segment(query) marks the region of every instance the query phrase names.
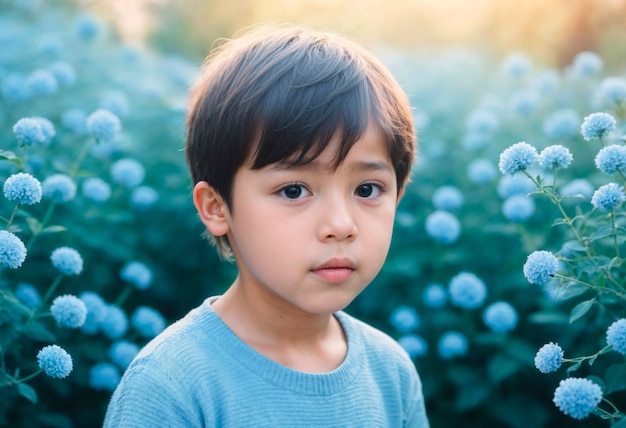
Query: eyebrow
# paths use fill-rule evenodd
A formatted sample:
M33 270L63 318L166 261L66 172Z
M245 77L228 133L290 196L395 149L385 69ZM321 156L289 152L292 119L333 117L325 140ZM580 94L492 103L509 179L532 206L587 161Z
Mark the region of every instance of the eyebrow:
M350 165L350 169L353 170L365 172L372 171L383 171L393 175L395 172L391 165L384 161L358 161ZM287 162L278 162L268 167L268 171L304 170L313 170L323 167L316 159L312 161L302 165L292 165Z

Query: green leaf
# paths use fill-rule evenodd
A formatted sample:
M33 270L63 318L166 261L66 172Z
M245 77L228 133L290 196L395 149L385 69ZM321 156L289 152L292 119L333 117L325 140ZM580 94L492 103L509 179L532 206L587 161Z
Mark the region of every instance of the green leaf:
M606 371L604 376L606 388L603 394L607 395L615 391L620 391L626 389L626 364L622 363L623 364L615 364L608 367Z
M595 230L593 234L589 237L589 241L591 242L597 240L608 237L613 235L613 228L610 226L603 226Z
M48 330L45 325L40 323L34 322L25 326L23 330L23 334L32 339L37 341L48 342L55 342L56 338L53 333Z
M22 160L13 153L13 152L5 150L0 150L0 160L5 160L10 162L16 165L21 169L22 165Z
M572 310L570 314L570 324L585 315L591 308L595 302L596 298L592 298L592 299L581 302L575 306Z
M580 284L570 282L570 283L562 287L563 291L558 294L559 298L566 300L583 294L590 290L589 288Z
M582 361L579 361L573 365L569 367L568 366L567 372L568 376L573 372L577 370L577 369L581 367L582 363Z
M461 388L455 400L455 407L457 411L465 411L476 407L486 400L490 391L488 387L484 385L477 384L473 385L467 385Z
M67 228L61 225L52 225L44 228L40 230L40 235L58 233L67 231Z
M38 397L36 392L32 387L25 383L18 383L17 386L18 393L23 397L25 398L34 404L37 404Z
M626 416L619 420L619 421L612 425L611 424L611 428L626 428Z
M498 354L489 360L487 369L488 369L489 378L494 382L499 382L509 377L519 370L520 366L519 362L506 355Z
M43 226L43 224L33 217L28 217L26 220L30 229L32 234L36 236L40 233Z
M558 312L550 311L539 311L529 315L528 317L528 321L537 324L568 324L569 318L566 314Z

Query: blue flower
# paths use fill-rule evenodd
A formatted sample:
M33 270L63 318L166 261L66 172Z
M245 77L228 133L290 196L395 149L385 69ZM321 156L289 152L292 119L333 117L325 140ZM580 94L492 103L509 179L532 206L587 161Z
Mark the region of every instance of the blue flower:
M53 174L44 179L42 185L43 193L43 197L51 200L57 203L63 203L68 202L74 199L76 194L76 185L70 177L64 174Z
M153 338L164 330L166 323L165 319L159 312L152 308L145 306L139 306L132 315L131 320L131 324L140 335L147 338Z
M546 69L539 71L533 80L532 85L538 92L544 96L554 94L557 90L559 86L561 80L558 71L554 69Z
M569 167L573 159L571 152L565 147L561 145L552 145L547 147L542 150L539 156L539 162L542 167L547 168L559 168L564 169Z
M497 190L498 194L502 199L506 199L514 195L526 195L536 189L535 185L524 175L519 174L511 176L506 175L501 178L498 184Z
M606 334L607 343L617 352L623 355L626 355L626 318L622 318L612 323L608 328Z
M600 139L606 136L616 128L616 120L608 113L601 112L599 113L593 113L585 117L581 126L580 131L583 137L587 142L595 138L599 138Z
M437 345L438 352L441 358L446 359L451 359L457 357L461 357L467 354L469 347L468 339L462 333L454 331L448 331L439 338Z
M131 205L136 208L141 209L146 209L151 207L158 200L159 196L158 192L154 188L147 186L139 186L132 190L130 199Z
M490 161L486 159L475 159L468 165L467 170L467 175L471 182L478 184L485 184L490 182L496 178L496 174L497 170L494 164Z
M100 328L100 324L104 321L107 311L107 305L103 298L97 293L89 291L86 291L78 295L85 305L87 309L87 316L85 322L81 327L81 331L87 334L96 334Z
M535 202L529 197L522 195L513 195L505 200L502 206L502 212L505 218L516 223L522 223L528 220L535 212Z
M421 336L414 334L406 334L398 339L398 342L402 347L409 355L411 359L418 358L426 355L428 351L428 344Z
M447 299L447 293L446 288L442 285L437 283L433 283L426 286L422 294L422 299L425 305L430 307L437 308L442 307L446 303Z
M491 304L483 311L483 321L488 328L497 333L507 332L512 330L516 327L518 320L518 315L514 307L508 303L503 301L499 301Z
M124 93L116 91L110 91L103 96L100 102L100 108L107 110L118 116L118 117L123 116L127 113L129 108L128 103L128 98Z
M602 148L597 154L595 158L595 164L600 171L606 174L622 173L626 171L626 146L618 145L610 145Z
M79 275L83 269L83 260L79 253L75 249L65 246L56 249L51 253L50 260L55 268L65 275Z
M520 52L514 52L507 55L502 62L501 69L505 76L506 76L518 79L524 77L528 75L532 68L532 63L528 57L528 56Z
M129 341L125 340L118 340L112 344L110 348L108 354L112 361L120 368L124 370L126 369L138 353L140 349L138 345Z
M98 109L87 117L86 122L86 127L89 133L99 142L105 142L113 140L118 135L121 130L121 123L118 117L110 111L103 109Z
M603 395L602 390L599 386L590 380L582 378L568 378L561 381L555 391L553 401L558 408L565 414L575 419L585 419L595 409L602 399Z
M15 297L25 306L30 309L35 309L40 305L41 301L41 296L39 292L32 284L24 283L19 283L15 291Z
M603 210L609 210L614 208L621 204L625 200L626 196L622 186L616 183L609 183L602 186L595 191L592 197L591 201L594 207Z
M490 141L490 135L477 132L469 132L464 135L461 140L461 145L468 151L476 151L488 145Z
M61 122L63 126L78 135L83 135L87 132L86 121L87 115L81 110L76 108L72 108L67 110L62 113L61 118Z
M49 72L45 70L36 70L28 76L25 83L31 96L42 96L54 94L58 88L58 83L54 76Z
M557 371L561 367L564 355L562 348L557 344L551 342L542 346L537 352L534 359L535 367L542 373L548 373Z
M436 241L448 244L454 243L459 237L461 230L461 226L459 220L452 214L442 210L438 210L428 215L425 222L425 228L428 235Z
M12 129L15 136L19 143L23 145L29 146L33 144L42 143L46 141L46 136L42 128L40 121L35 118L26 117L18 120L14 125Z
M518 142L503 151L500 155L498 167L503 174L511 176L519 172L526 170L535 164L539 160L539 156L537 152L536 148L524 142Z
M433 204L437 210L451 211L459 208L463 205L464 199L462 192L458 188L454 186L448 185L437 188L433 194L432 199Z
M62 348L57 345L49 345L44 347L38 352L37 357L39 367L50 377L59 379L67 377L71 372L73 368L73 364L71 356Z
M603 99L615 104L619 105L626 102L626 80L620 78L612 77L608 77L603 80L598 91L598 96Z
M130 261L123 266L120 272L120 275L122 279L131 283L139 290L144 290L150 287L153 277L152 272L144 263L137 261Z
M84 13L75 20L74 25L74 31L77 38L86 42L90 42L98 38L102 30L100 21L94 16L88 13Z
M405 305L401 305L393 310L390 316L390 321L394 328L399 331L405 333L415 329L419 326L420 322L419 316L417 312L414 308Z
M45 145L45 146L49 145L52 139L56 135L56 131L53 123L49 119L42 117L31 117L38 122L44 135L44 139L38 143Z
M9 102L18 102L27 100L30 96L29 90L26 84L26 79L22 76L18 74L10 74L3 77L0 89L2 94L3 99Z
M52 316L59 325L70 328L80 328L85 323L87 315L87 308L84 302L74 295L63 295L55 298L50 308Z
M125 158L117 161L112 164L110 169L110 173L113 180L115 182L126 187L132 188L138 186L143 180L145 176L145 168L137 161L130 158Z
M584 179L575 179L562 187L560 193L563 196L569 196L580 195L587 199L591 198L594 192L594 187L588 180Z
M536 109L539 101L539 96L533 91L525 90L517 92L513 95L510 101L510 107L512 111L516 114L520 116L528 116L533 113Z
M119 306L112 304L107 306L104 318L100 325L100 328L106 337L113 340L118 339L125 335L128 330L129 324L127 315Z
M97 203L103 203L107 201L111 196L111 189L110 185L99 177L91 177L84 180L81 186L82 194L89 199Z
M50 71L59 83L68 86L74 84L76 77L74 69L71 65L65 62L56 62L50 66Z
M91 388L97 390L111 391L115 390L121 379L121 374L118 368L114 364L107 362L94 364L89 370L88 384Z
M579 114L573 109L562 109L554 112L547 117L543 123L543 131L549 138L556 139L570 139L576 136L579 130L579 125L581 121Z
M551 252L540 250L542 251L535 251L528 256L523 268L524 277L532 284L541 285L549 281L557 272L559 268L559 261Z
M30 174L19 172L8 177L3 186L3 191L6 198L11 201L26 205L32 205L40 202L42 197L42 187L40 182Z
M594 52L588 51L584 51L577 54L574 59L572 65L574 72L580 76L586 77L595 75L599 73L603 68L603 61L601 57Z
M466 309L473 309L477 308L483 304L487 295L487 289L483 281L473 273L465 272L461 272L452 278L448 287L450 296L450 300L453 305Z
M0 265L4 265L10 268L15 269L21 266L25 259L27 254L26 248L23 242L14 234L5 230L0 230Z

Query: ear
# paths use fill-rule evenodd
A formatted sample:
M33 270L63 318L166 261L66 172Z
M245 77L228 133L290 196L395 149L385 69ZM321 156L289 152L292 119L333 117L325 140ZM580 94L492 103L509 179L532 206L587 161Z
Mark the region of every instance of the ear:
M228 207L220 194L211 186L206 181L201 181L196 184L193 191L193 201L201 221L207 228L210 233L215 236L224 236L230 229L228 221Z

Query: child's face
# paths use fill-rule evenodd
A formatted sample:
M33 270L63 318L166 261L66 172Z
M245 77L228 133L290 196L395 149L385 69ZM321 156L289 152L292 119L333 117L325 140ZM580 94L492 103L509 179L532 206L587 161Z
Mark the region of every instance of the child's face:
M356 142L339 168L331 172L337 144L333 141L322 154L311 163L298 167L283 167L273 164L256 171L243 167L235 174L232 197L233 215L227 215L229 228L228 236L240 273L240 286L279 307L290 311L296 309L311 314L327 314L345 308L376 276L383 264L390 246L395 212L398 200L396 179L382 132L377 126L370 125L361 139Z

